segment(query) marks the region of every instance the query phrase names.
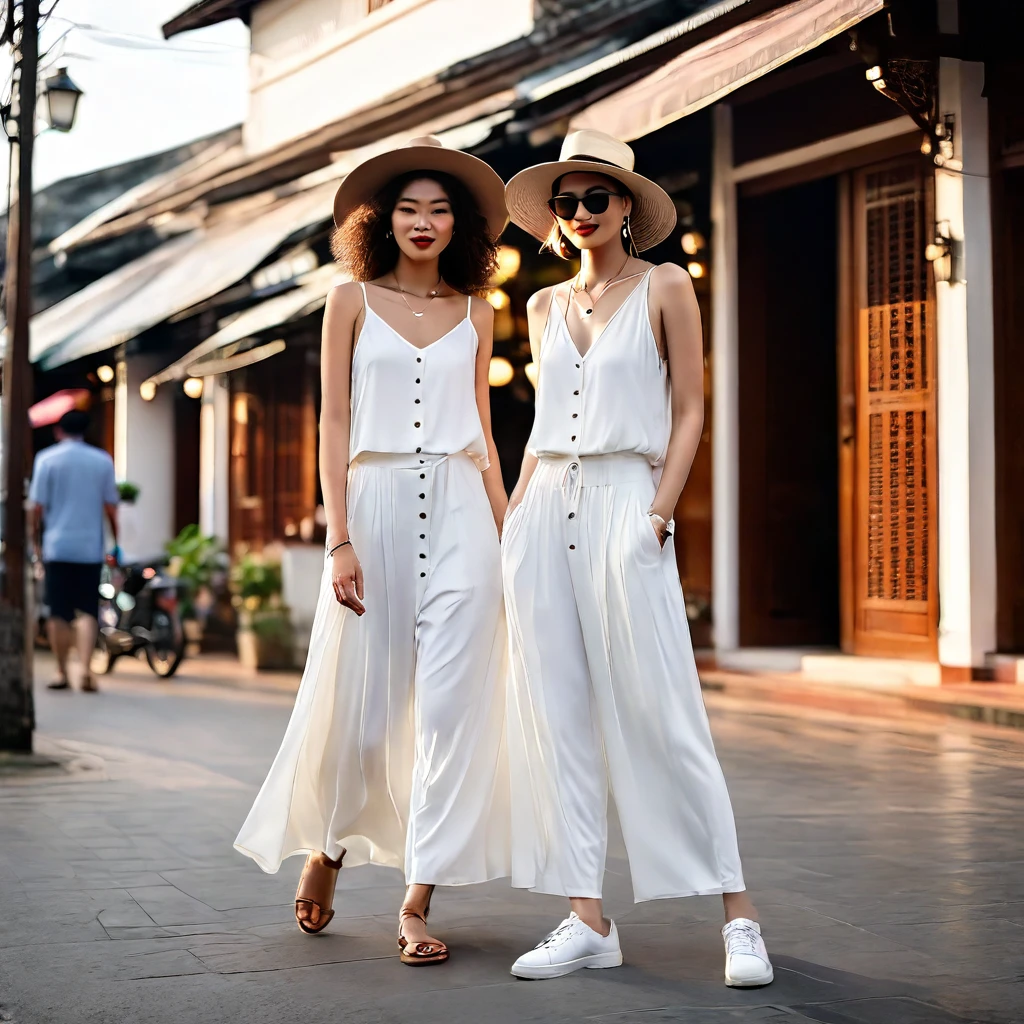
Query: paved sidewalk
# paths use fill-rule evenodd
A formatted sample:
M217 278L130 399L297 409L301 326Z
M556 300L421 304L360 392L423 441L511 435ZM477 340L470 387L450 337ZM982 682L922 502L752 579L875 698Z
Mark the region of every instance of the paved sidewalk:
M594 1021L603 1024L701 1024L831 1022L835 1024L1010 1024L1024 1019L1024 881L1019 779L1024 737L1020 732L910 716L898 722L856 718L825 710L745 703L725 693L706 692L713 728L735 802L748 881L759 904L778 980L763 991L731 991L721 985L720 901L712 898L632 904L622 840L613 834L607 888L608 910L619 922L626 963L617 970L585 972L552 982L518 982L507 974L511 961L559 921L562 901L509 890L504 882L438 892L431 924L454 948L448 966L412 971L398 964L394 930L402 883L396 872L370 868L342 870L335 921L315 939L300 934L290 914L299 861L268 877L231 850L231 841L276 748L290 708L294 677L227 684L198 659L189 673L167 683L120 665L99 695L39 692L40 749L60 764L0 776L0 1019L22 1024L366 1022L370 1024L435 1024Z

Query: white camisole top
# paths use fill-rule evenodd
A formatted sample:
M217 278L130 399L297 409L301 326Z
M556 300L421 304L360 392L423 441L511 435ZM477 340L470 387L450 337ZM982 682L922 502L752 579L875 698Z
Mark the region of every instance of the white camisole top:
M427 453L440 456L466 452L483 472L490 463L475 394L478 338L471 319L471 298L467 297L467 316L438 340L420 349L402 336L369 306L363 283L364 322L355 346L351 374L350 464L365 455Z
M553 297L541 344L535 420L527 450L539 458L571 458L631 452L646 457L654 467L664 462L671 429L671 402L668 370L660 356L648 312L650 269L614 314L584 357L580 355L569 333L563 310Z

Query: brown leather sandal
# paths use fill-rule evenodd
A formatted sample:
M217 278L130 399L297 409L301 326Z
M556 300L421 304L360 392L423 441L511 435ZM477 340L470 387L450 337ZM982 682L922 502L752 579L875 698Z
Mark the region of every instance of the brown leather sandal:
M430 896L422 913L411 908L404 906L400 909L398 941L401 963L410 966L422 966L445 963L449 958L449 950L445 944L437 941L409 943L402 933L402 925L407 918L417 918L425 924L429 914L430 904Z
M297 895L295 899L295 915L299 928L307 934L316 934L325 929L332 919L335 913L333 907L325 911L314 899ZM317 867L325 867L335 872L334 880L336 886L337 878L337 872L341 869L344 856L346 851L342 850L341 857L335 861L331 860L322 854L318 856ZM310 859L315 855L311 853L307 856L307 860L300 878L298 889L302 890L306 875L310 868ZM307 906L311 908L309 916L305 918L300 915L299 911L302 906Z

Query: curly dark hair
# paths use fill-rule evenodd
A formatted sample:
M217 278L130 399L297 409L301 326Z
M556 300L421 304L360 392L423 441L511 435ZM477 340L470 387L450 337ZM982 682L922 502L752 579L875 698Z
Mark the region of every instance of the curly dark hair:
M336 262L357 281L372 281L392 271L397 263L400 247L390 234L392 213L403 189L412 181L424 179L437 182L450 199L455 224L452 239L440 256L439 269L443 279L452 289L465 294L478 294L484 291L497 269L497 244L490 236L487 223L470 191L455 177L438 171L416 171L403 174L387 183L369 200L354 209L332 235L331 250Z

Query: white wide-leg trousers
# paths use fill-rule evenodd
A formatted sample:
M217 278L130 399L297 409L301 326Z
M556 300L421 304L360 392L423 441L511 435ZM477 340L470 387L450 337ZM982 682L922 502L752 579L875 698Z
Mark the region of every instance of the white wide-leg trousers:
M480 882L509 874L509 811L505 721L506 635L502 605L499 542L479 469L467 455L376 456L357 462L350 471L348 490L349 532L364 574L366 615L360 617L338 604L331 586L331 563L325 565L304 675L280 751L234 846L273 873L287 856L319 850L336 859L346 848L345 866L370 862L404 869L407 883L451 885Z
M509 749L512 783L512 885L552 895L599 898L602 894L607 838L607 793L610 784L624 835L636 901L744 890L730 797L712 742L695 666L673 547L661 548L647 514L656 490L651 464L636 455L615 455L541 461L523 499L506 524L502 547L512 678L509 696Z

